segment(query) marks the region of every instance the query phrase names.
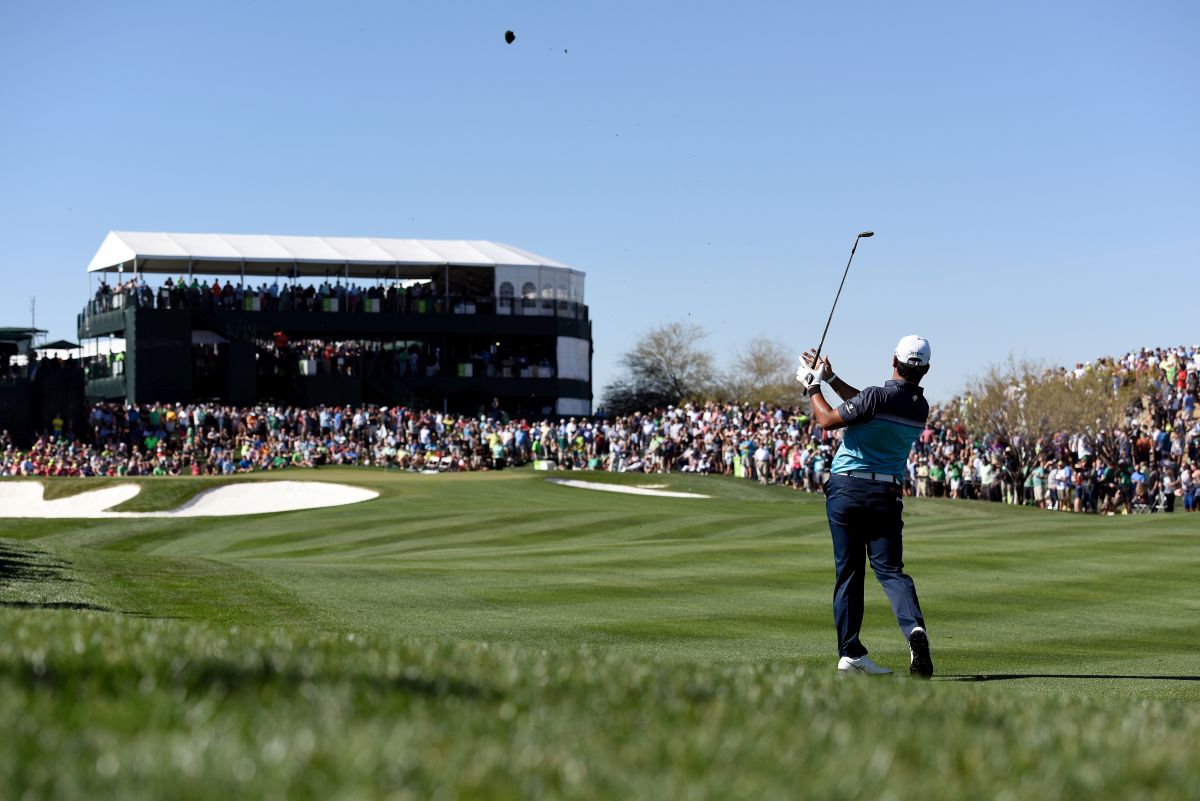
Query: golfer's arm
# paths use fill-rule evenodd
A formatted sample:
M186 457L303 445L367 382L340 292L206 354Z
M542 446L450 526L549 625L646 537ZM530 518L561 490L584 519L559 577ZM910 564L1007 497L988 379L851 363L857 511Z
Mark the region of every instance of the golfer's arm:
M824 430L834 430L843 428L846 424L839 411L831 407L819 392L810 398L814 420Z
M843 400L852 398L859 394L859 390L851 386L839 377L835 375L829 385L838 396Z

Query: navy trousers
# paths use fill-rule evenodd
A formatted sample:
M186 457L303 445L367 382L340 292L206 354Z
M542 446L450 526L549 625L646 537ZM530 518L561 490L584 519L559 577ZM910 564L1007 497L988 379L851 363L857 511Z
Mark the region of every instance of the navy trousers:
M888 483L834 474L826 484L826 510L832 536L836 573L833 607L839 643L839 656L859 657L868 653L858 637L862 625L865 563L867 558L891 605L899 626L907 639L913 628L925 626L913 580L902 571L902 504L900 487Z

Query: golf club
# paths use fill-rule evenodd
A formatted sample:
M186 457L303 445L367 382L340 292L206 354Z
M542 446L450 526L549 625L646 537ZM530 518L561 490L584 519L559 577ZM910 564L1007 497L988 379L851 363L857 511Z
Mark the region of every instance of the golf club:
M820 356L826 336L830 326L833 314L844 284L860 238L869 238L874 235L874 231L865 231L859 233L856 238L852 247L851 253L844 272L824 330L814 358L814 363Z

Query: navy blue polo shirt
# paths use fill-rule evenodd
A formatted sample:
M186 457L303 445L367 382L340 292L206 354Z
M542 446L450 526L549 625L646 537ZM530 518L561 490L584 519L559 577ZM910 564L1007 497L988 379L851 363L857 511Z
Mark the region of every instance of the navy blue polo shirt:
M899 380L889 380L881 387L867 387L837 408L847 425L842 443L835 456L831 471L836 474L857 471L869 471L903 477L910 449L923 430L929 413L929 406L919 385Z

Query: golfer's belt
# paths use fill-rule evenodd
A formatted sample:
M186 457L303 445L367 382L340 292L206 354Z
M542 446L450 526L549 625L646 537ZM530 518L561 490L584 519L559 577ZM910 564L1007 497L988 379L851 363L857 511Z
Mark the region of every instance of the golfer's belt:
M877 481L902 486L903 483L900 477L891 474L862 471L849 471L846 475L860 479Z

